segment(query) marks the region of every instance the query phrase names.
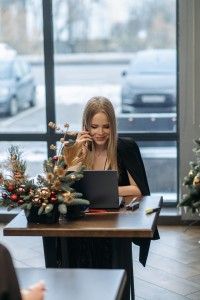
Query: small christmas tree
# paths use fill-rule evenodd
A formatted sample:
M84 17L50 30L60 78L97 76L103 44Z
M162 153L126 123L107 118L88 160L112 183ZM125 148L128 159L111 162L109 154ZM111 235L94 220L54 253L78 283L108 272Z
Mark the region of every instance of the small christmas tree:
M188 174L184 179L183 185L187 187L188 189L188 193L183 195L183 197L178 206L185 206L191 209L192 213L200 213L200 139L195 139L194 141L196 144L196 148L193 149L193 151L196 155L197 159L196 158L196 162L191 161L189 164L190 164L190 169Z

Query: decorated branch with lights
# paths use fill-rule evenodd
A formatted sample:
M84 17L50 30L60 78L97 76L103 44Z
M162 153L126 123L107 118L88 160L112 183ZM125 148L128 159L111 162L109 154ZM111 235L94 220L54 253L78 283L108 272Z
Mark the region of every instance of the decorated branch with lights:
M24 209L30 210L32 206L38 207L38 214L47 214L51 212L56 205L61 214L67 214L67 206L78 205L82 205L86 208L89 204L89 200L82 199L82 194L76 191L73 187L73 182L80 180L83 176L84 169L81 165L77 171L69 172L68 168L75 165L83 160L82 149L81 143L76 143L74 139L65 140L67 135L72 136L76 135L76 133L68 131L69 125L65 124L62 130L54 123L50 121L49 126L53 129L62 132L64 136L60 139L61 145L59 151L55 145L51 145L51 149L55 151L55 155L44 161L43 165L45 175L38 175L37 182L30 181L25 174L26 168L26 162L21 159L22 153L17 146L12 146L9 149L9 156L4 166L10 173L9 178L5 177L2 172L0 175L0 181L2 193L1 194L0 204L11 209L19 206Z
M190 169L187 176L184 177L184 180L183 185L187 187L188 189L188 193L183 195L183 199L180 202L178 206L185 206L191 209L191 210L194 214L195 212L200 213L200 139L195 139L194 142L196 143L196 147L193 150L196 156L197 157L196 162L191 161L189 164L190 165Z

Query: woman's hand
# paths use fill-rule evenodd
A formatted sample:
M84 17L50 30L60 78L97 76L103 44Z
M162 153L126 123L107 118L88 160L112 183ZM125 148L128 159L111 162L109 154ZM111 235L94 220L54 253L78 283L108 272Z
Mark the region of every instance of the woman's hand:
M73 146L64 148L64 157L65 161L68 166L68 170L70 171L74 171L80 168L88 152L88 143L92 142L92 138L89 133L90 132L84 131L80 131L82 132L79 132L76 139L76 143Z
M88 131L82 131L78 133L76 140L76 142L80 143L81 141L81 143L92 142L93 140L91 136Z
M130 185L126 186L119 186L118 189L119 196L131 196L129 195L133 196L140 197L142 196L141 192L136 183L128 171L127 172L129 179Z
M76 141L78 143L82 143L82 154L84 158L86 156L89 149L89 142L90 144L93 140L91 136L88 131L82 131L78 133Z

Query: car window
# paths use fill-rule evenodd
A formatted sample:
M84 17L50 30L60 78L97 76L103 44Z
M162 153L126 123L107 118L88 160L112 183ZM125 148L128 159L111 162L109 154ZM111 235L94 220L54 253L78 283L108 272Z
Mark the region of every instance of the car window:
M175 53L159 53L157 54L145 53L143 54L139 54L132 62L130 66L130 68L128 72L130 74L175 74L176 70L176 58Z
M4 80L12 78L11 77L11 66L10 62L4 61L0 61L0 80Z

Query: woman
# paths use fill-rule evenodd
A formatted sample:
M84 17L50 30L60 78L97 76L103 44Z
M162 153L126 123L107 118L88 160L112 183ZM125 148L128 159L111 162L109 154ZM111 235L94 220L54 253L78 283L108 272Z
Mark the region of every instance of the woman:
M45 286L43 282L40 282L25 290L20 289L17 277L13 263L10 253L6 247L4 245L0 244L0 279L1 277L0 286L0 300L43 300L45 295Z
M118 184L119 196L129 196L138 197L150 195L145 169L138 146L133 139L125 138L118 138L117 134L116 117L112 103L106 97L92 97L87 103L83 112L82 125L82 131L78 133L75 145L71 147L64 148L64 154L66 162L70 161L70 166L67 170L76 170L83 165L86 170L117 170L118 174ZM112 247L110 239L88 239L80 238L79 246L73 244L78 242L72 238L68 241L69 249L68 247L69 260L71 262L71 267L99 267L109 268L112 260L110 248ZM140 262L145 266L151 239L144 239L136 238L131 241L140 246ZM75 248L81 249L76 255L76 259L73 261ZM153 239L158 239L159 237L157 230Z
M84 109L82 121L82 131L78 133L77 140L76 138L77 145L82 145L81 151L77 153L70 170L77 170L81 165L85 165L85 169L91 170L106 170L110 169L118 171L118 184L119 196L127 196L129 195L139 197L150 194L146 174L140 152L138 146L132 139L118 138L117 134L116 117L112 103L106 97L94 97L89 100Z

